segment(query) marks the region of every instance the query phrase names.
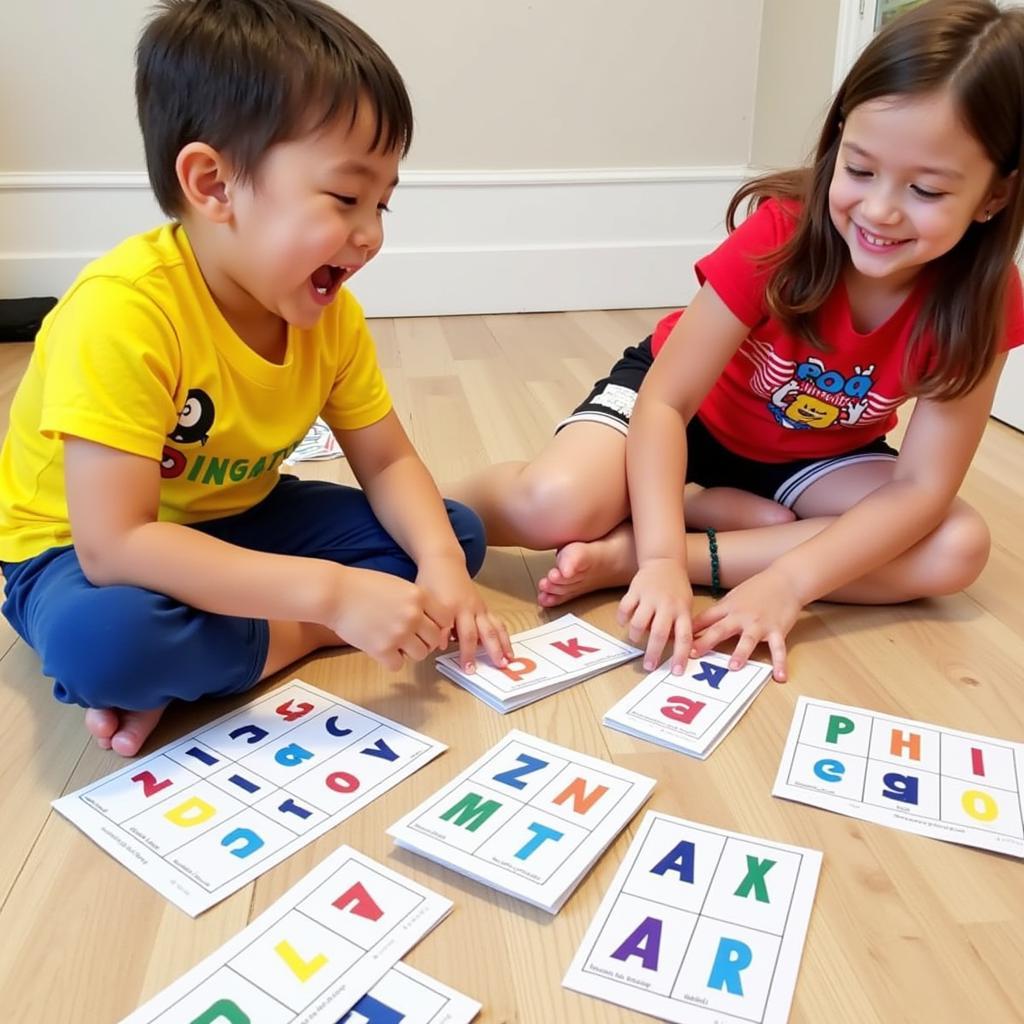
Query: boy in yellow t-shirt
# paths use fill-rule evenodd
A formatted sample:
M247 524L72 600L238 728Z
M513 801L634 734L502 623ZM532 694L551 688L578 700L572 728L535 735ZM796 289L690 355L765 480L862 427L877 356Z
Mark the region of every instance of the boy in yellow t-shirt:
M44 323L12 407L9 433L0 456L0 556L6 584L5 616L39 654L59 700L87 707L86 724L101 746L135 755L169 701L240 692L317 647L348 642L392 669L446 647L453 630L468 669L479 639L497 664L512 654L506 631L488 612L470 577L482 564L485 542L480 521L468 508L442 499L393 412L361 309L342 285L382 247L382 218L412 133L412 110L401 78L388 57L356 26L319 0L163 0L138 48L136 90L150 178L161 207L175 222L125 242L86 268ZM319 413L336 433L363 490L279 475L278 469Z

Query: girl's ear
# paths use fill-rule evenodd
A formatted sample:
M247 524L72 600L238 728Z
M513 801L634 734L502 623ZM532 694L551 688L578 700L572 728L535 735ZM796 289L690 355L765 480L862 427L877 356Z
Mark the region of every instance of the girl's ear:
M998 178L974 216L974 220L985 223L1010 203L1014 196L1019 185L1018 171L1014 170L1011 174L1003 178Z
M191 142L184 146L179 153L175 163L175 169L178 181L189 210L215 223L223 223L229 220L232 214L230 187L232 179L230 164L224 155L209 145L199 142Z

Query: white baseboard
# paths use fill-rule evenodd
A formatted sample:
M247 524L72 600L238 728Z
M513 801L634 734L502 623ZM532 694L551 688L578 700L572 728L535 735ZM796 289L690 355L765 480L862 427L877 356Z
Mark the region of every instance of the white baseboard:
M492 172L406 172L394 198L383 252L352 284L370 317L667 306L687 302L696 289L692 263L724 237L723 216L729 197L748 172L744 167ZM0 174L0 297L62 294L84 264L126 237L162 220L144 174L129 173Z

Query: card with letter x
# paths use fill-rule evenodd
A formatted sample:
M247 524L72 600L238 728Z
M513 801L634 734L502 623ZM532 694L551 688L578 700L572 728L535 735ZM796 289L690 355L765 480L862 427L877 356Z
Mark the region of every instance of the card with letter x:
M588 870L644 802L655 785L653 779L514 730L493 748L387 831L400 845L501 891L553 913L559 909Z
M296 679L104 778L52 802L54 807L121 863L193 917L206 910L366 805L446 749L444 744L302 682Z
M563 980L564 987L680 1024L784 1024L788 1017L821 863L820 852L734 833L648 811Z
M333 853L234 938L123 1021L134 1024L335 1024L397 965L398 960L451 911L451 902L344 845Z
M568 614L553 621L511 636L513 659L503 667L495 667L482 650L478 653L476 672L467 675L460 668L457 653L443 654L435 660L439 671L503 714L516 709L636 658L642 651L600 630L574 615Z

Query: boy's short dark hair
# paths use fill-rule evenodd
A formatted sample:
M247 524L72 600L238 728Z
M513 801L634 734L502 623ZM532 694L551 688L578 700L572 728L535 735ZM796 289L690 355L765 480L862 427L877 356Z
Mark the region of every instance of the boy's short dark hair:
M171 218L181 214L183 198L174 167L179 151L190 142L201 141L230 156L240 177L251 178L269 147L318 129L337 116L347 114L354 120L359 102L365 98L373 105L376 122L372 147L408 153L414 127L411 104L401 76L387 55L365 32L333 8L317 0L160 0L156 13L143 32L136 54L136 95L150 181L160 206Z

